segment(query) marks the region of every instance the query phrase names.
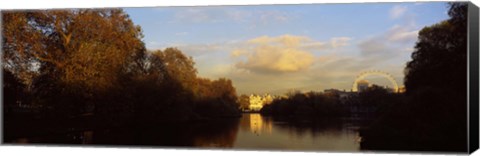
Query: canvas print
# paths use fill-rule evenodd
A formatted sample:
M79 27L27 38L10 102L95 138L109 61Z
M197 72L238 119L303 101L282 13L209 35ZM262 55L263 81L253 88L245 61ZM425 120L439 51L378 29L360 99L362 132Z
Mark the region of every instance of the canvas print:
M3 143L13 145L53 145L72 146L180 148L209 149L338 152L388 151L446 152L463 153L467 151L467 3L459 2L310 4L286 5L207 6L81 9L2 10L2 82Z

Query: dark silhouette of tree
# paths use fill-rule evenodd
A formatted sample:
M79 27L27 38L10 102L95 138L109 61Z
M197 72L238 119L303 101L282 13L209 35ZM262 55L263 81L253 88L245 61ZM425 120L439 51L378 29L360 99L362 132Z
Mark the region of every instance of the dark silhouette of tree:
M454 90L462 93L466 92L467 52L467 10L468 6L467 3L451 3L450 6L449 14L451 18L447 20L431 26L423 28L419 33L418 41L412 54L412 60L407 65L405 71L406 75L405 82L407 95L423 87L430 87L448 90Z
M308 93L294 93L290 94L287 98L280 98L274 99L272 103L264 106L259 112L263 115L269 115L274 116L291 118L294 120L300 119L303 120L322 120L331 118L344 117L347 115L344 107L340 103L338 96L331 94L310 92Z
M372 107L376 108L392 104L389 96L393 95L386 89L380 86L376 85L371 85L373 86L368 87L365 91L359 92L358 98L361 105L367 107Z
M405 70L406 102L402 104L398 104L390 108L389 112L375 124L365 134L365 139L362 145L366 148L395 150L462 151L467 151L467 113L466 109L467 101L467 26L466 28L468 3L459 3L450 3L449 19L424 28L419 32L419 36L412 57ZM394 146L389 145L385 143L396 139Z
M466 137L467 128L466 107L467 103L466 99L467 91L467 15L468 3L451 3L449 13L450 19L429 27L422 29L419 34L419 40L412 55L412 61L408 62L405 85L406 83L407 94L412 97L411 103L416 105L414 111L419 120L424 122L424 126L428 126L428 136L432 138L446 136L443 141L430 140L439 144L439 148L443 146L450 147L446 149L462 150L466 148Z
M28 104L26 100L27 100L27 96L25 91L26 89L26 85L22 83L20 79L17 78L14 74L9 71L5 69L3 69L3 91L4 95L3 96L3 103L4 113L8 114L13 112L11 112L12 108L18 106L18 104L22 103L24 104Z

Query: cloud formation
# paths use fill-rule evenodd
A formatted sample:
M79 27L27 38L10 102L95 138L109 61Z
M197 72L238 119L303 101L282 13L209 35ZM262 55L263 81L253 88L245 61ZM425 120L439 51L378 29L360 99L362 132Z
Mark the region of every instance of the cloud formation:
M387 31L380 35L374 36L360 42L358 46L362 55L366 57L377 57L380 59L390 59L395 56L403 53L404 50L413 46L418 37L418 31L412 26L405 26L395 25Z
M402 16L406 13L407 9L407 8L408 7L404 6L397 5L393 7L390 11L390 18L392 19L396 19Z
M258 72L294 72L306 69L310 67L313 64L314 56L310 53L294 48L279 47L267 45L263 45L255 48L254 52L247 56L247 62L239 62L235 67L247 69Z
M312 50L320 50L330 48L335 48L347 45L347 42L351 39L346 37L334 38L329 42L321 42L315 41L308 37L304 36L287 35L277 36L278 37L261 36L247 41L248 46L243 49L237 49L231 52L231 57L240 57L244 56L244 59L236 63L235 67L259 73L277 73L296 72L309 69L318 59L312 54Z
M395 26L390 29L387 33L388 40L394 42L407 42L416 40L418 37L418 30L412 30L412 28L404 26L395 25Z

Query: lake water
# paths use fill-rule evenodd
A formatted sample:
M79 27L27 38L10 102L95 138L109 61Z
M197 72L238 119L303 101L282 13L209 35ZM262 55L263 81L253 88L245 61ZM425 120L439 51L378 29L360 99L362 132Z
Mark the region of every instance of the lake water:
M269 117L264 117L259 114L251 113L253 114L243 114L241 118L206 122L202 123L180 124L169 124L154 126L146 128L128 128L105 130L96 130L46 136L33 137L16 139L8 142L15 143L38 144L86 144L107 146L112 145L120 145L148 147L187 148L230 148L242 150L278 150L295 151L299 150L304 151L330 151L351 152L360 150L359 137L354 125L340 120L332 121L291 123Z

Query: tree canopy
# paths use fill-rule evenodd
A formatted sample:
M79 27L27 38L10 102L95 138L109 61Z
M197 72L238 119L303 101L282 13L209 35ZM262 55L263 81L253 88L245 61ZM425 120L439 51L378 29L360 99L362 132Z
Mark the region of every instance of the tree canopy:
M450 8L448 13L450 17L449 19L424 28L419 33L418 40L415 46L415 49L411 56L412 60L408 62L405 70L406 102L395 105L393 105L383 118L380 118L365 134L363 145L367 148L371 147L377 149L396 150L400 149L405 150L467 151L467 17L468 3L459 2L449 4ZM392 140L395 139L398 145L394 147L388 147L384 142Z
M460 92L466 92L467 54L467 13L468 3L451 3L449 12L450 19L441 22L428 27L423 28L419 33L418 41L412 54L412 60L408 62L405 71L405 85L408 93L413 92L423 87L431 87L433 88L453 90Z
M135 56L144 51L144 44L141 40L143 36L140 27L133 24L126 13L118 9L101 10L80 9L76 10L59 10L37 11L15 12L4 12L3 49L5 53L4 58L4 68L20 75L26 80L32 79L35 77L26 77L24 73L35 72L39 75L50 75L50 78L57 79L64 83L78 85L92 89L103 89L113 86L119 74L125 71L131 61Z
M163 50L147 51L143 40L143 34L140 26L134 24L128 15L122 9L70 9L68 10L8 11L2 12L3 17L2 48L4 52L2 65L8 79L8 85L3 87L10 92L25 91L33 100L28 104L40 106L42 117L54 120L68 120L81 114L92 113L97 118L96 123L111 124L134 122L139 124L144 123L179 120L186 121L207 114L211 117L221 114L227 116L237 116L236 92L231 81L224 78L213 80L197 77L197 71L193 58L186 55L177 48L167 48ZM16 100L11 98L7 103L14 104Z

